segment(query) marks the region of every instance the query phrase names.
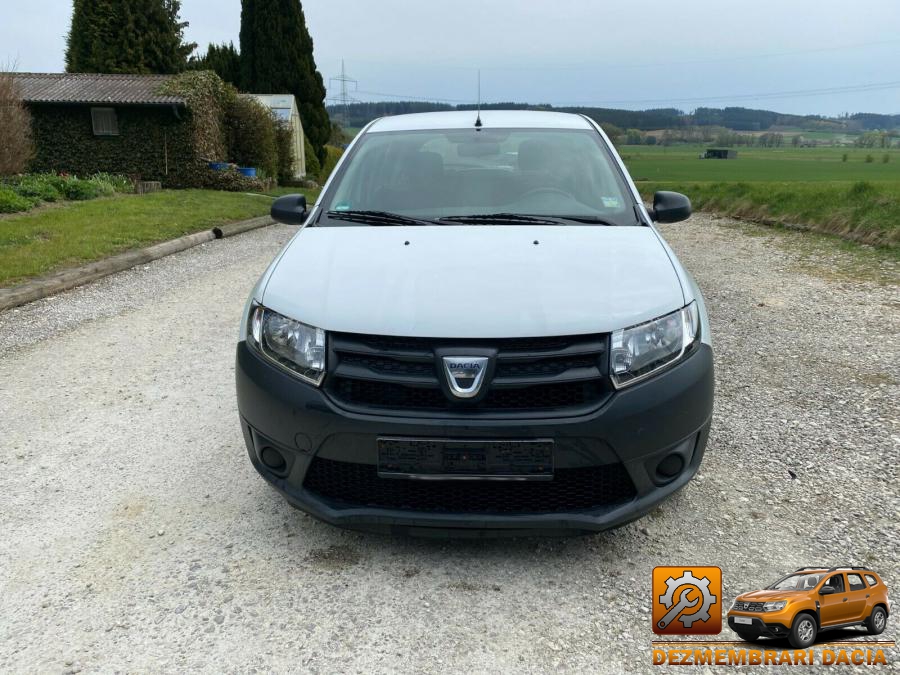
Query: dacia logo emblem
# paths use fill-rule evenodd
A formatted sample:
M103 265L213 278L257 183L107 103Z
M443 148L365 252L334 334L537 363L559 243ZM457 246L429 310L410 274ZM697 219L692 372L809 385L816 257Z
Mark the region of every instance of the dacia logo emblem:
M445 373L450 391L457 398L466 399L475 397L479 392L483 383L488 363L488 357L461 356L446 356L442 358Z

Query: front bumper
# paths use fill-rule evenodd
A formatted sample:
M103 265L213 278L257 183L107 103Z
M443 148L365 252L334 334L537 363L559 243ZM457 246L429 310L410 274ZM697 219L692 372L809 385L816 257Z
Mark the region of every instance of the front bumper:
M645 514L658 503L680 489L696 474L705 450L713 404L713 365L711 348L704 344L683 362L645 382L615 393L596 411L574 417L521 419L472 417L435 418L384 416L351 412L337 406L323 391L301 382L262 359L243 341L237 347L236 371L238 408L250 459L257 471L295 506L324 521L346 528L428 535L483 536L487 534L568 534L603 530L623 525ZM634 486L633 499L595 509L546 513L462 513L383 508L350 504L314 493L303 486L313 458L372 466L377 464L376 438L385 437L484 439L553 439L555 468L561 469L615 465L624 467ZM655 472L658 463L674 451L683 458L683 467L674 477L664 478ZM263 463L260 454L265 447L275 448L287 461L282 470L273 471Z
M727 617L728 625L733 631L754 636L776 638L786 637L790 632L792 621L791 617L783 611L769 613L743 612L728 612ZM749 625L735 623L735 617L747 617L753 622Z

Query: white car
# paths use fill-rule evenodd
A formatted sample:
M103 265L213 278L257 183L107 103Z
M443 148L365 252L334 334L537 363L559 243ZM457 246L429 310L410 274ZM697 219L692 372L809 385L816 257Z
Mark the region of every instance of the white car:
M690 202L682 194L659 192L649 213L615 150L599 126L587 117L556 112L492 111L404 115L376 120L362 130L343 156L312 209L300 194L279 198L272 207L273 219L303 226L260 278L247 303L237 350L237 390L241 424L253 467L295 506L336 526L394 532L471 536L598 531L633 521L685 485L698 470L706 445L713 404L713 362L707 314L698 288L653 224L689 218Z

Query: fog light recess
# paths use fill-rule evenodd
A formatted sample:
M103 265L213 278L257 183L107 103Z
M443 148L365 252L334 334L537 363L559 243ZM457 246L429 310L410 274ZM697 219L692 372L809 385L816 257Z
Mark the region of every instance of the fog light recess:
M286 467L286 460L282 454L277 449L267 446L260 451L260 457L263 464L270 469L277 472L283 471Z
M656 476L658 480L667 481L677 476L683 469L685 465L684 457L680 453L674 452L668 455L659 462L656 468Z

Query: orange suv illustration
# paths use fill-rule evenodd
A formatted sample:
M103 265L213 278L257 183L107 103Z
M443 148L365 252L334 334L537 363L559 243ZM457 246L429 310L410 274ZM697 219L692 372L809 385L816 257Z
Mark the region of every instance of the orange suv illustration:
M813 644L818 633L826 630L864 625L873 636L883 632L890 612L890 602L887 588L878 574L865 567L845 567L823 568L803 567L779 580L765 589L742 594L737 597L727 615L728 626L744 640L755 640L761 637L786 637L794 648L806 648Z

